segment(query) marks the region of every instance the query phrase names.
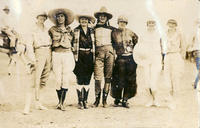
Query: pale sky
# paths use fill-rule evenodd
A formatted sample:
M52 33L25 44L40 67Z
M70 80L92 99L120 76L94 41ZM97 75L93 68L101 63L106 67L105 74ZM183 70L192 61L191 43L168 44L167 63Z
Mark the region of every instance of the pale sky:
M127 27L131 29L139 35L141 36L145 30L146 20L150 19L154 19L158 20L161 26L162 31L166 31L166 23L168 19L173 18L178 21L179 28L187 37L194 29L194 23L198 16L200 4L197 0L0 0L0 15L2 12L2 10L6 4L11 8L12 13L17 17L13 18L20 26L23 31L29 31L31 25L34 24L34 21L37 14L44 11L48 12L49 10L57 8L67 8L72 10L76 14L80 13L83 10L88 10L89 14L93 16L95 12L99 10L101 6L107 7L108 11L114 15L110 22L113 26L117 27L117 17L122 14L127 15L129 22ZM73 28L78 25L76 21L70 26ZM46 25L52 26L51 22L47 20Z

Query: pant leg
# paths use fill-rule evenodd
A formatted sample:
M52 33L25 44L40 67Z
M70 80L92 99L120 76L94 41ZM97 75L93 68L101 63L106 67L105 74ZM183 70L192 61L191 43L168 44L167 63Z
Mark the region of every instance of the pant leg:
M61 66L62 62L61 64L62 60L61 57L62 57L61 53L59 53L53 52L52 55L52 59L53 71L55 75L56 85L56 89L59 90L60 90L62 82L62 64Z
M100 49L98 49L97 51L96 49L95 57L96 55L95 59L94 72L94 76L95 80L100 80L101 81L104 75L104 71L103 73L104 67L104 53L105 55L104 50Z
M164 82L166 87L165 88L165 100L169 102L169 103L173 102L172 91L172 87L171 72L171 68L172 70L171 65L172 67L171 63L172 59L171 61L171 57L168 53L165 57L164 62Z
M36 99L40 100L39 99L39 95L40 81L42 75L43 69L44 71L45 60L45 56L43 56L43 55L45 51L39 49L37 50L36 50L35 54L36 58L36 62L35 67L36 65L35 72L35 83L36 95Z
M179 92L181 89L180 81L183 73L184 66L184 62L180 54L178 53L177 53L173 55L173 59L172 61L173 63L171 64L172 68L171 72L171 76L173 88L174 93L175 92Z
M119 77L120 79L119 74L119 67L120 65L118 63L118 59L116 59L115 64L113 68L113 72L111 84L111 93L110 94L113 98L118 99L122 99L122 92L123 88L120 86L119 85Z
M144 81L143 82L145 86L145 87L148 91L150 87L150 81L151 83L150 78L150 70L151 66L150 65L147 65L143 66L144 75L143 78Z
M50 49L46 49L45 60L46 60L45 63L44 69L41 76L40 82L40 86L45 86L49 76L52 64L51 63L51 50Z
M112 47L108 47L106 50L105 60L104 65L104 75L105 79L111 79L113 70L114 60L114 52ZM110 83L110 81L107 82Z
M125 62L125 66L124 64L125 70L125 83L124 90L123 99L126 100L127 100L135 96L137 92L137 88L136 75L137 77L136 73L137 65L134 60L133 57L134 56L128 56Z
M62 88L63 88L67 89L71 83L70 84L71 80L75 77L74 76L73 70L75 66L74 56L73 58L73 53L71 52L66 52L68 53L63 53L62 58Z
M36 67L35 72L35 85L39 87L40 85L40 81L42 74L43 71L45 66L46 61L46 57L43 55L45 51L39 49L35 51L36 62L35 67Z
M164 79L165 83L164 81L165 85L166 83L167 91L170 92L172 88L171 74L172 68L171 69L172 64L171 63L172 59L170 58L172 58L170 54L168 54L165 56L164 63Z
M158 81L162 68L162 65L161 60L157 60L159 61L155 61L151 64L150 71L150 87L152 91L157 91Z

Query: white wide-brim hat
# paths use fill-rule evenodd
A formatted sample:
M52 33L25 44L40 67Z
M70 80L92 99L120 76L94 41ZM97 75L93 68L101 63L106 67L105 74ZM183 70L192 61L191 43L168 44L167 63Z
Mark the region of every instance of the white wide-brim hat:
M91 22L94 24L95 22L95 18L94 17L89 15L85 13L81 13L83 14L78 14L76 15L76 19L79 23L80 18L86 17L84 18L86 18Z

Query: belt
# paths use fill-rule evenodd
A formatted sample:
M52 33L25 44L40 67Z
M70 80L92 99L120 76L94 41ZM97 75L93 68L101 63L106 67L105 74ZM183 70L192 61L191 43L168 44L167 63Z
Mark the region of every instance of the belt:
M111 44L107 44L105 45L100 45L96 46L96 48L109 47L113 45Z
M173 54L178 53L180 52L167 52L166 55L169 54Z
M67 48L59 47L54 47L53 50L55 52L71 52L71 48Z
M92 49L88 48L79 48L80 51L90 51Z
M50 48L51 45L40 45L42 46L35 47L35 49L42 48Z

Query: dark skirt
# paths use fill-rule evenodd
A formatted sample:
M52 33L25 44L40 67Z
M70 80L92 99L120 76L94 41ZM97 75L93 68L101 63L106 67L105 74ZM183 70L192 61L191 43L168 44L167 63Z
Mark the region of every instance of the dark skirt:
M136 73L137 65L133 59L133 58L132 54L131 56L118 56L115 62L115 65L113 71L113 75L111 85L111 95L113 98L122 99L120 98L126 99L126 100L131 98L135 96L137 92L136 75ZM123 95L122 93L123 91Z
M93 71L94 67L93 58L93 53L90 51L79 51L78 60L76 63L74 71L74 75L75 74L77 79L77 83L80 85L89 85L90 83L91 78Z

